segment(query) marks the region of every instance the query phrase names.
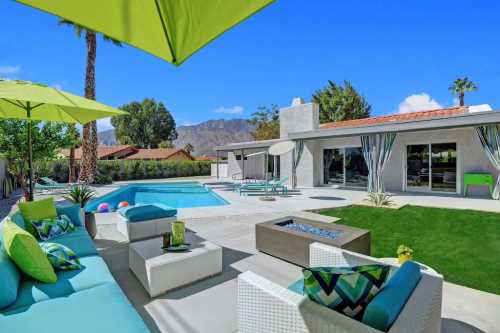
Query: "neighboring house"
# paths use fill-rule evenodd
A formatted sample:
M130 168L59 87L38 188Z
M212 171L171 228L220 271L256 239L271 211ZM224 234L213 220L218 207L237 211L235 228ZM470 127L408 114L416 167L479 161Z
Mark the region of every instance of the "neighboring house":
M188 153L182 149L159 148L155 149L140 149L130 145L107 146L99 145L98 148L98 159L103 160L125 159L130 160L193 160L194 158ZM80 161L82 154L82 149L78 147L75 151L75 159ZM63 149L61 152L65 158L69 158L69 149Z
M269 176L289 176L289 185L292 178L292 152L278 157L269 157L267 167L265 163L266 157L265 151L273 144L282 141L291 140L304 143L304 148L296 172L297 185L304 187L324 186L366 188L368 177L368 170L361 146L361 136L382 133L396 133L392 151L383 171L382 179L386 189L390 191L402 191L463 193L463 176L465 172L487 172L497 179L498 173L487 157L475 129L476 126L500 123L500 112L492 111L488 105L450 108L320 124L318 107L315 103L304 104L301 99L295 99L292 106L280 109L280 139L235 143L215 148L217 152L228 152L228 177L265 179L267 170ZM485 192L485 187L471 187L471 192Z

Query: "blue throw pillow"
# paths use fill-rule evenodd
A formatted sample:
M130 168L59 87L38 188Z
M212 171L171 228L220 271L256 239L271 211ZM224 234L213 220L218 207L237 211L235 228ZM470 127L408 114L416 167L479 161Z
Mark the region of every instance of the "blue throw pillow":
M55 218L50 218L39 220L31 220L31 225L34 227L39 239L43 241L51 240L68 232L74 231L75 227L69 218L65 214Z
M0 309L5 308L16 301L21 278L21 274L15 265L11 260L5 251L2 244L3 238L0 241L0 305Z
M65 246L61 244L55 243L50 243L39 243L42 250L46 255L53 268L59 270L77 270L82 268L82 266L74 251Z
M9 216L11 221L13 222L22 229L25 230L26 230L25 222L23 217L19 210L16 212Z
M319 267L303 269L304 281L304 291L311 300L357 320L361 320L365 308L382 287L389 274L390 267L385 265L363 265L365 266L345 267Z
M82 216L81 212L81 208L79 204L71 204L73 205L63 206L56 206L57 215L59 216L61 215L65 215L69 217L73 224L73 225L78 226L83 226Z
M362 318L362 322L372 327L382 331L387 332L395 321L419 282L421 278L420 266L412 261L406 261L394 274L383 288L368 305Z

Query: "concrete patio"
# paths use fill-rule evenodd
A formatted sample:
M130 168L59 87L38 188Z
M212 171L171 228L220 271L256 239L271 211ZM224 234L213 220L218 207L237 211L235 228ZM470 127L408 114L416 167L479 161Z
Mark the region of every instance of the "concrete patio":
M229 201L231 205L215 207L180 209L179 214L196 237L209 240L223 247L223 273L219 275L152 299L148 295L128 267L128 245L115 229L113 214L98 214L99 231L96 243L112 272L131 301L153 331L168 332L237 332L236 303L236 278L239 273L250 270L259 274L285 287L302 276L299 267L259 252L255 248L254 224L294 212L308 210L316 210L349 205L361 202L367 192L353 190L324 188L301 189L301 193L278 197L275 202L262 202L255 196L243 196L231 191L224 183L214 184L212 179L201 180L210 184L219 195ZM445 282L443 294L443 332L500 332L500 319L497 314L500 307L500 296L483 292ZM394 195L393 200L398 204L412 204L439 207L475 209L493 211L500 211L500 204L496 201L478 198L466 198L451 196L419 195L402 193ZM105 193L117 187L115 186L98 188L100 193Z

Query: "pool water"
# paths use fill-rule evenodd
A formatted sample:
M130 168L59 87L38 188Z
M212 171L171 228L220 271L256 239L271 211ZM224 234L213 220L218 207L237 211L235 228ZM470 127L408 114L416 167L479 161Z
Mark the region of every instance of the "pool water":
M142 204L161 203L174 208L187 208L228 205L228 203L209 188L198 182L176 182L174 183L144 183L127 185L120 188L101 197L95 199L88 203L84 209L88 212L97 210L97 206L102 203L108 203L112 210L116 209L119 202L123 201L127 201L129 205Z

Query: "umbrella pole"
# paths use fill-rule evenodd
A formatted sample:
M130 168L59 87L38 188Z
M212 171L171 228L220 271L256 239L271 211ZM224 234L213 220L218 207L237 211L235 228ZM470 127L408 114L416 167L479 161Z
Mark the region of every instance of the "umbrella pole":
M28 156L29 178L29 192L28 201L33 201L34 197L33 171L32 150L32 136L31 115L31 109L30 102L27 102L27 108L26 108L28 120Z

